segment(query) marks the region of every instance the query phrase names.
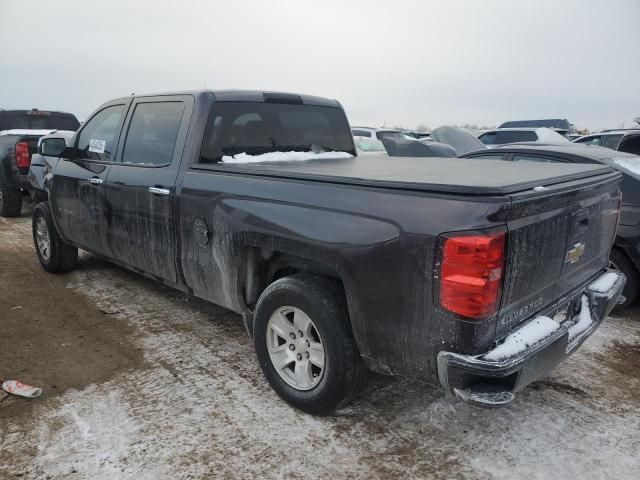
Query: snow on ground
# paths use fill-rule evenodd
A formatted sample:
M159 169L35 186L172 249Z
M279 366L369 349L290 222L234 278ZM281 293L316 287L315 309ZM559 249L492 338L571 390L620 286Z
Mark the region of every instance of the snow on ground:
M34 427L25 435L11 422L3 426L0 447L19 457L36 445L35 456L23 459L23 478L123 479L242 478L353 478L584 479L599 478L636 479L640 470L639 373L622 373L625 363L616 361L619 347L639 345L640 323L637 319L610 318L579 351L550 376L521 393L510 407L487 411L462 404L449 404L440 390L408 380L373 377L363 397L334 416L320 419L296 412L279 399L263 378L239 317L220 308L184 298L180 294L135 275L84 256L67 287L84 293L109 313L105 321L132 323L138 332L134 340L144 351L146 366L80 390L67 391L46 404L34 402ZM0 479L17 468L0 465ZM26 234L26 227L15 234Z
M354 156L346 152L308 152L291 151L287 152L271 152L258 155L251 155L244 153L237 154L233 156L222 156L222 162L230 164L232 163L239 164L273 162L303 161L325 159L338 159L351 158Z

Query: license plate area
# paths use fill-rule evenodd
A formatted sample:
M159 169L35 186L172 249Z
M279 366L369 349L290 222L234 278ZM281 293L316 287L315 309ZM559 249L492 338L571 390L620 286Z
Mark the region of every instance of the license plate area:
M581 294L580 294L565 302L551 315L548 316L560 324L569 321L573 321L573 318L579 313L581 306Z

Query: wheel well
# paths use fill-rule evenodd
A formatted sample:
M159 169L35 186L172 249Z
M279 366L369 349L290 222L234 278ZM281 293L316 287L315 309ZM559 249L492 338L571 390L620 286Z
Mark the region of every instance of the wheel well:
M269 250L257 247L250 247L244 257L245 269L242 289L244 302L248 309L252 310L261 294L268 285L281 278L299 273L306 272L337 279L342 284L341 278L336 270L320 262L276 250Z

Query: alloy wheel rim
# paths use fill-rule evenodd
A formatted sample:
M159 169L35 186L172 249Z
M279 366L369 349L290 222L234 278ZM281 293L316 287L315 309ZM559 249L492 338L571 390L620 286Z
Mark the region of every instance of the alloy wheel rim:
M295 389L305 391L314 388L322 379L325 369L325 349L324 344L314 323L303 311L298 308L290 306L285 306L277 308L269 319L267 326L267 348L271 362L279 376L289 385Z
M36 224L36 241L38 249L43 259L46 261L50 258L50 238L47 225L43 217L38 217Z

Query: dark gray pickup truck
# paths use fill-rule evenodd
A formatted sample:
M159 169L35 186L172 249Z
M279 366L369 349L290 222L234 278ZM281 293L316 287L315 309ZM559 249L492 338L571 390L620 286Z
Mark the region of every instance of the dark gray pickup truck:
M0 217L14 217L19 215L21 211L23 194L27 193L27 177L32 156L36 151L39 138L53 131L60 130L76 131L80 125L75 116L69 113L34 109L28 110L6 110L0 109Z
M608 253L615 235L620 203L620 174L603 165L520 163L447 159L357 157L347 119L339 102L310 96L248 91L201 91L117 99L103 105L87 120L68 147L62 139L48 138L45 151L52 152L30 177L49 198L35 207L32 231L40 264L51 273L72 269L79 248L243 315L265 376L279 395L292 405L312 414L327 414L346 404L363 387L368 369L441 384L448 394L479 405L509 404L516 393L576 350L613 308L625 283L624 275L608 269Z

